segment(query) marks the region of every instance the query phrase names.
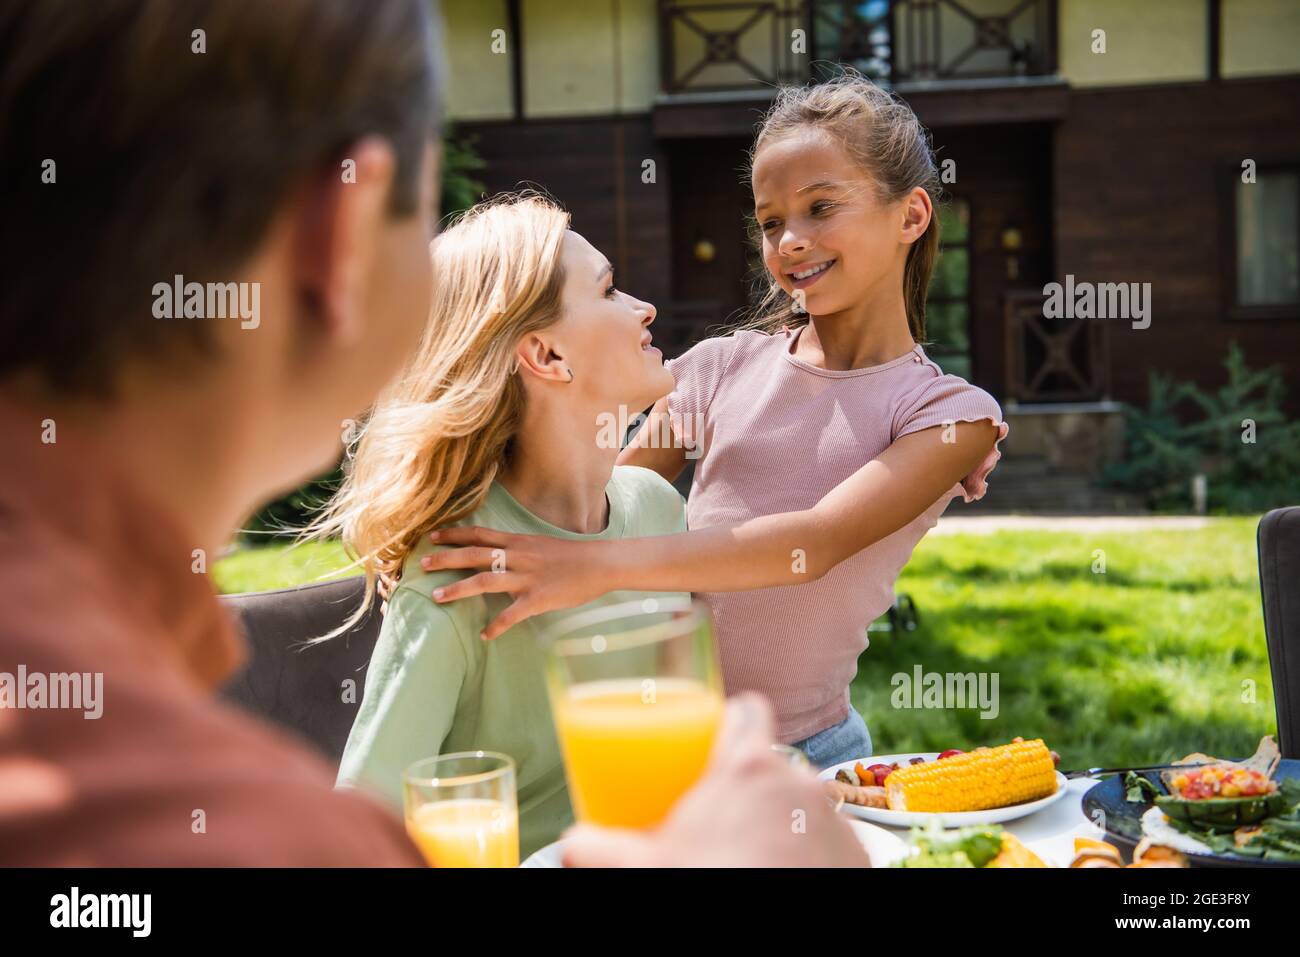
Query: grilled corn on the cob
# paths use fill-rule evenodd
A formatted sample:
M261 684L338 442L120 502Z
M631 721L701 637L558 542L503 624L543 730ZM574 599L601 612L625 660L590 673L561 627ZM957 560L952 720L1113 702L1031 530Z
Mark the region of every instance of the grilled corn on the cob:
M885 781L889 809L916 812L962 812L1002 807L1038 799L1055 793L1057 785L1054 763L1049 750L1040 738L991 748L979 748L967 753L901 768L891 773Z

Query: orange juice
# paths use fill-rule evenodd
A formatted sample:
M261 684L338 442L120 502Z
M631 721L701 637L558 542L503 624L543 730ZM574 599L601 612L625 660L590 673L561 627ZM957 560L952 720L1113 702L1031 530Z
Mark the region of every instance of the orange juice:
M723 714L722 694L699 681L671 678L588 682L571 686L556 696L554 710L557 733L562 746L575 814L581 820L609 826L643 828L659 824L679 797L697 781L705 766Z
M516 810L504 802L490 799L450 799L420 805L407 814L407 832L431 865L438 867L517 867L519 863L518 819Z

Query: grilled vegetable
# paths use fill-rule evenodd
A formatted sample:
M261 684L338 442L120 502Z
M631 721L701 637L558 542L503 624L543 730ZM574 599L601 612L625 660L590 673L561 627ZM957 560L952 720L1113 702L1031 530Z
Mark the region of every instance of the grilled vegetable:
M1278 749L1273 737L1263 738L1255 755L1244 762L1219 761L1202 754L1191 755L1180 764L1203 760L1211 763L1166 771L1160 775L1170 794L1155 797L1155 803L1172 821L1216 831L1228 831L1255 824L1288 810L1289 800L1278 791L1278 784L1271 779L1279 759Z
M1274 799L1280 798L1284 805L1283 812L1267 817L1256 826L1229 830L1214 829L1202 825L1179 821L1172 822L1177 829L1193 836L1219 854L1226 854L1269 861L1300 861L1300 780L1289 779L1282 781L1277 795L1269 796Z
M1172 795L1161 795L1155 799L1155 803L1171 820L1188 823L1218 831L1229 831L1247 825L1255 824L1286 809L1287 803L1285 796L1277 792L1265 795L1246 797L1226 797L1195 799L1186 799Z
M1212 765L1223 768L1253 771L1269 779L1273 777L1280 760L1280 750L1274 738L1269 734L1261 739L1256 752L1251 758L1241 762L1221 760L1201 753L1193 753L1174 763L1192 768ZM1178 775L1189 773L1179 767L1161 772L1161 779L1171 793L1176 790L1172 782Z
M982 748L938 761L905 767L891 773L885 785L890 809L917 812L960 812L1002 807L1038 799L1056 793L1057 780L1050 753L1041 738L1030 741L1019 741L993 748Z
M869 766L863 771L859 772L860 776L866 775L863 782L865 786L883 786L886 779L894 769L892 765L888 765L877 763Z
M1264 797L1277 790L1277 784L1258 771L1226 765L1217 765L1192 769L1173 775L1167 782L1170 794L1185 800L1203 800L1213 798Z

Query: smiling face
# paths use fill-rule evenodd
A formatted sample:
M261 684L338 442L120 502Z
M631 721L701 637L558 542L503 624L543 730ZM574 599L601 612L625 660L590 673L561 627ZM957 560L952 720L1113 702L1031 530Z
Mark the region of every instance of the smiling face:
M602 409L624 404L634 415L674 389L674 379L664 366L661 351L653 346L649 328L657 314L654 306L617 289L609 260L580 235L570 229L565 236L561 256L564 277L562 318L546 331L555 341L554 348L575 376L571 387Z
M752 174L756 218L762 233L762 254L765 265L778 284L812 315L832 315L868 298L883 282L900 286L908 251L907 198L894 202L882 201L875 183L840 144L827 134L808 128L763 145L754 158Z

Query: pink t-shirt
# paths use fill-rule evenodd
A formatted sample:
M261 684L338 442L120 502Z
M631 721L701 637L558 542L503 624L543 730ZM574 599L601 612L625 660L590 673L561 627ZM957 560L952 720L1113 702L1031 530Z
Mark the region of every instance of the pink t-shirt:
M951 422L989 420L1000 426L999 442L1007 433L998 404L986 392L940 370L918 346L904 356L876 367L832 372L804 362L789 353L798 333L787 330L773 335L751 331L706 340L667 364L677 381L668 405L675 432L697 458L687 517L691 529L735 523L759 516L805 509L891 445L900 436ZM866 627L893 604L895 580L916 546L956 494L971 502L985 494L986 477L1000 456L996 446L980 466L908 525L837 565L820 579L804 584L736 592L702 594L714 616L726 692L757 690L772 699L781 740L799 741L846 718L849 706L848 686L856 674L857 657L867 648Z

